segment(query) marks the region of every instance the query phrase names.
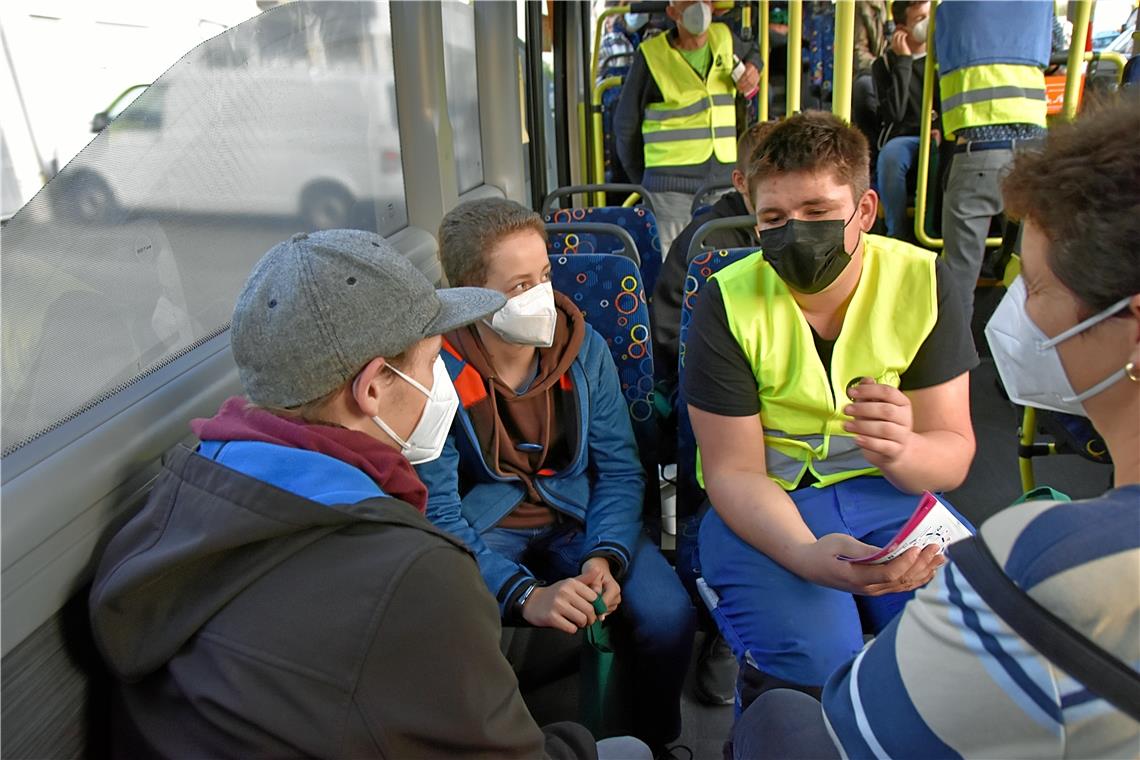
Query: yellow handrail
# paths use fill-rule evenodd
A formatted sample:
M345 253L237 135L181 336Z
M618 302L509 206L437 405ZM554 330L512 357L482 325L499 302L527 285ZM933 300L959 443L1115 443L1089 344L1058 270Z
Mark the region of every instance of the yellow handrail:
M769 0L759 0L760 28L760 48L762 67L760 74L760 82L758 110L758 118L760 122L768 121L769 109L769 37L770 33L769 26Z
M850 123L852 104L852 89L854 44L855 0L836 0L835 16L832 106L833 114Z
M607 90L621 85L622 77L614 76L605 79L594 87L591 100L592 119L594 127L592 135L595 147L594 158L593 176L586 183L599 184L604 183L604 140L601 107L603 93ZM596 193L594 199L594 205L604 205L604 194Z
M1036 432L1036 409L1027 406L1024 409L1019 441L1020 447L1024 450L1033 445ZM1018 460L1020 478L1023 492L1027 493L1036 487L1032 458L1025 456L1021 456L1020 450Z
M1076 12L1073 24L1073 33L1070 45L1066 74L1063 111L1063 118L1071 121L1076 116L1080 91L1080 83L1085 67L1084 47L1088 36L1088 31L1092 13L1092 0L1075 0Z
M1127 63L1127 57L1120 53L1112 51L1093 51L1084 53L1084 60L1086 63L1095 61L1104 60L1110 61L1115 64L1116 72L1116 83L1118 87L1123 80L1124 69Z
M787 67L786 105L785 116L789 116L800 111L800 92L802 73L801 46L802 40L802 22L803 0L789 0L788 8Z

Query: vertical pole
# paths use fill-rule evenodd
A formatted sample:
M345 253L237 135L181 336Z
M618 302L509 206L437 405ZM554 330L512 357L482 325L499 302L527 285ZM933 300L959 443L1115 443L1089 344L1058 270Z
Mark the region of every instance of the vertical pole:
M786 106L785 115L789 116L800 111L800 95L802 72L801 48L802 44L802 22L803 0L789 0L788 4L789 28L787 42L787 65Z
M769 26L770 0L759 0L759 20L760 32L759 41L762 64L762 69L760 73L760 84L758 108L758 122L767 122L769 115L769 65L770 51Z
M930 116L933 109L934 81L937 57L935 43L936 3L932 3L928 24L927 57L924 69L923 94L921 103L920 136L915 202L916 202L914 225L916 240L924 247L934 249L943 247L943 240L930 238L926 233L925 222L927 199L927 189L930 183L931 131L932 127Z
M833 113L849 123L851 116L852 79L854 74L853 67L854 24L855 20L855 0L837 0L835 10L835 31L833 51L834 56L833 73Z
M539 210L548 190L545 149L545 91L542 66L542 9L539 0L525 0L526 43L525 50L526 72L526 105L527 127L530 139L529 146L529 155L531 166L532 208Z
M1073 33L1068 56L1064 97L1063 114L1064 119L1070 121L1075 118L1079 104L1081 79L1085 69L1084 54L1093 5L1092 0L1075 0L1075 16L1073 22Z
M570 158L570 127L569 90L568 83L570 60L570 45L567 32L569 4L564 2L555 2L553 6L552 13L554 60L554 89L555 133L557 186L562 187L572 184Z

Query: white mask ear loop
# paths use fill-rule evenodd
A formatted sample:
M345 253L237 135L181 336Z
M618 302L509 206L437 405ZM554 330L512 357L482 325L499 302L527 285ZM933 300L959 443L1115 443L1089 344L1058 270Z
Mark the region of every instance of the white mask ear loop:
M411 447L408 441L399 435L386 423L378 416L371 416L372 421L386 433L390 437L401 446L401 451L405 451ZM430 391L417 381L402 372L390 364L386 363L382 366L392 371L414 387L430 399ZM361 376L359 375L354 379L353 386L353 394L357 396Z
M1058 334L1053 338L1045 340L1038 345L1040 350L1054 350L1057 345L1072 337L1085 331L1097 324L1106 320L1120 311L1127 307L1132 297L1126 297L1099 313ZM1070 397L1061 397L1066 403L1081 402L1098 394L1118 382L1128 374L1126 366L1108 377L1082 392Z

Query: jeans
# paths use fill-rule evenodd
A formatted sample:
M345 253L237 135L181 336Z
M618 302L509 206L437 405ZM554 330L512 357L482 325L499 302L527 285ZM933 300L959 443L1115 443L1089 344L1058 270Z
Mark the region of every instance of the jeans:
M679 736L681 728L680 698L693 644L696 613L676 574L654 544L641 534L626 574L619 580L622 601L613 619L629 628L634 650L626 654L632 659L635 683L634 734L652 747L662 747ZM552 582L579 575L585 547L585 534L578 525L557 525L536 529L493 528L481 536L491 550L525 565L539 578Z
M907 210L909 198L907 191L907 177L917 161L920 138L916 136L903 136L890 139L880 151L877 162L877 180L878 190L883 204L887 235L893 238L909 239L908 228Z
M662 259L666 257L673 241L692 220L691 207L693 200L692 194L678 192L656 191L652 195L660 242Z
M782 760L786 758L799 758L815 760L838 760L840 755L830 737L823 719L820 701L795 690L779 689L764 693L745 711L734 727L732 738L734 760Z
M723 522L713 509L703 519L699 539L700 563L705 581L720 595L719 611L759 670L788 683L813 687L822 686L832 671L863 648L863 616L874 633L882 629L913 595L913 591L866 598L812 583L791 572L741 539ZM903 493L882 477L861 476L820 489L809 487L789 493L807 525L817 537L832 533L845 533L874 546L884 546L912 514L920 497ZM970 523L954 512L965 525Z
M1003 211L1004 206L1000 188L1000 181L1007 166L1014 160L1013 149L997 149L977 152L955 154L950 170L943 202L942 225L944 240L943 259L961 297L967 319L972 318L975 290L985 251L985 242L992 218Z

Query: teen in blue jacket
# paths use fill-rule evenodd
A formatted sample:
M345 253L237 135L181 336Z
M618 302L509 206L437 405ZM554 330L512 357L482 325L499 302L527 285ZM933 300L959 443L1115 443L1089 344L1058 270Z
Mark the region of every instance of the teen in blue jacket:
M442 356L460 398L460 408L441 456L417 469L429 492L427 516L436 525L465 541L477 558L483 576L505 619L573 632L595 621L593 601L599 594L619 624L628 626L635 646L631 654L639 697L635 702L634 733L658 751L680 733L680 696L692 644L696 612L673 570L641 528L641 511L645 480L613 360L603 338L591 328L570 299L551 290L544 226L539 216L516 203L500 199L485 199L462 204L445 216L440 229L441 259L451 285L480 282L507 295L508 304L491 318L445 335Z

